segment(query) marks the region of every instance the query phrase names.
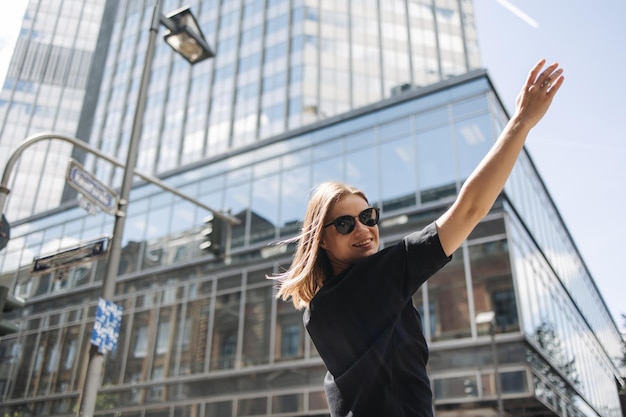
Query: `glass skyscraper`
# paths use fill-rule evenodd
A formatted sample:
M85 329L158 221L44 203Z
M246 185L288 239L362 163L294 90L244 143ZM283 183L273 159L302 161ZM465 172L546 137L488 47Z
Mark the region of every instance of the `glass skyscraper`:
M266 1L209 1L192 3L192 9L217 57L192 67L164 44L157 46L142 133L139 166L187 195L242 220L233 230L230 259L222 259L199 249L206 210L148 183L138 183L131 193L114 302L124 307L117 349L106 356L95 415L111 417L326 416L328 411L322 385L325 369L303 327L301 312L273 298L273 283L265 277L288 266L293 246L271 244L296 235L311 187L331 178L359 186L381 210L381 241L384 246L395 244L406 234L432 221L453 201L460 186L496 138L508 117L485 71L479 71L471 1L377 1ZM621 416L616 383L622 338L528 154L523 152L507 186L491 211L445 267L413 296L431 349L429 370L437 416L496 415L498 398L511 416ZM31 273L33 257L111 233L113 218L104 212L90 214L76 204L75 195L67 190L54 204L11 222L11 241L0 253L0 282L28 300L25 310L9 316L21 325L19 333L0 338L0 412L22 415L74 416L85 383L86 355L107 258L44 274ZM129 138L153 2L107 2L102 5L98 44L106 51L101 65L91 65L87 91L78 124L89 133L80 138L122 160ZM82 154L84 164L106 184L118 185L122 173L104 162ZM475 316L488 311L495 312L494 339ZM165 1L163 10L179 8L178 2ZM12 208L22 191L12 188Z
M91 97L100 89L96 78L91 75L94 66L102 66L102 52L106 50L107 39L98 37L105 7L105 0L95 0L87 2L80 0L65 0L61 1L31 1L26 10L23 23L0 95L0 165L4 166L12 153L23 140L33 134L43 131L56 131L86 139L90 129L89 120L93 118L94 104ZM12 177L10 189L20 191L9 198L8 218L17 219L57 207L61 201L65 182L64 172L58 166L64 166L72 151L71 145L57 142L47 142L35 145L29 149L18 167L19 174Z
M353 0L346 2L323 0L269 0L241 1L199 0L188 2L217 57L191 67L163 42L157 44L144 120L138 169L148 173L165 173L177 168L388 97L396 91L429 84L480 67L470 1ZM120 160L125 160L154 1L150 0L31 1L0 101L2 163L25 137L43 130L58 131L85 141ZM76 193L62 192L65 179L59 168L72 149L54 141L33 151L36 164L21 167L10 188L25 190L9 196L8 218L16 219L58 206L61 201L74 198ZM106 163L88 161L89 168L107 184L119 185L121 174ZM181 7L178 0L162 1L163 12Z

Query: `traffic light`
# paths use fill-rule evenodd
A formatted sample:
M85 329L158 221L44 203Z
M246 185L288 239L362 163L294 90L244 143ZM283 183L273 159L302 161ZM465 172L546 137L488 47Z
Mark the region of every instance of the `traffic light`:
M4 249L6 246L10 238L10 226L4 214L2 214L2 216L0 220L0 250Z
M15 309L24 308L25 302L22 298L16 297L9 293L9 288L5 286L0 286L0 337L18 332L19 328L12 322L3 318L4 312L9 312Z
M224 230L224 221L212 215L210 215L204 219L204 227L201 232L203 240L200 245L200 249L208 251L212 253L216 256L221 256L224 251L224 244L223 240Z

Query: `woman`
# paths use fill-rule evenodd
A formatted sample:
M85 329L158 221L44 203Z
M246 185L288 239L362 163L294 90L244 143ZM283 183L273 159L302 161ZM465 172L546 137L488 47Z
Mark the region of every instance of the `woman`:
M504 186L529 132L545 114L564 79L557 62L544 68L545 60L540 60L530 72L524 86L517 98L515 112L492 148L464 184L456 200L444 214L421 231L408 235L397 245L379 251L378 209L371 207L365 195L359 190L337 182L324 183L317 188L308 205L304 221L293 262L288 271L274 277L279 282L277 297L292 301L296 308L305 308L304 321L308 332L327 368L324 386L332 416L432 416L432 394L426 369L428 351L421 327L421 320L411 301L411 297L424 282L451 259L451 255L467 237L476 225L489 211Z

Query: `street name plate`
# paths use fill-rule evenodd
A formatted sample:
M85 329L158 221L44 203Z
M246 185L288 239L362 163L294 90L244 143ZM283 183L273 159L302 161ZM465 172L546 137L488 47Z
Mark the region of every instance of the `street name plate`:
M74 159L69 160L67 172L67 182L71 186L104 211L110 214L116 214L118 203L118 196L114 191L102 183L96 178L88 172Z
M34 257L31 270L32 275L52 272L61 269L65 269L83 263L92 261L107 254L110 238L109 236L104 236L95 239L50 255L40 256Z

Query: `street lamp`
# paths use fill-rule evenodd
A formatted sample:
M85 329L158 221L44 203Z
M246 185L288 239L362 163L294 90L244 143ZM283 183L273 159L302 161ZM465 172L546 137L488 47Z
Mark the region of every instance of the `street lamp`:
M161 0L156 0L154 7L144 65L139 88L136 107L121 188L118 209L116 213L110 248L110 252L103 281L102 299L110 300L114 297L115 284L120 265L122 242L126 216L126 209L132 187L135 168L137 160L143 115L145 108L147 92L159 24L163 24L169 32L165 35L166 42L192 64L213 57L214 53L210 49L197 23L188 8L179 9L166 16L161 15ZM96 346L91 345L90 349L89 360L81 401L79 416L84 417L92 417L94 413L97 394L99 388L104 358Z
M160 16L160 22L168 29L164 39L174 50L182 55L191 64L210 58L214 57L215 55L207 43L195 18L188 7L185 7L172 12L165 16Z
M501 394L500 381L498 373L498 359L495 340L495 330L496 324L494 311L489 311L485 312L481 312L475 317L476 325L489 324L489 332L491 339L491 347L494 366L494 379L497 402L498 416L503 417L504 415Z

